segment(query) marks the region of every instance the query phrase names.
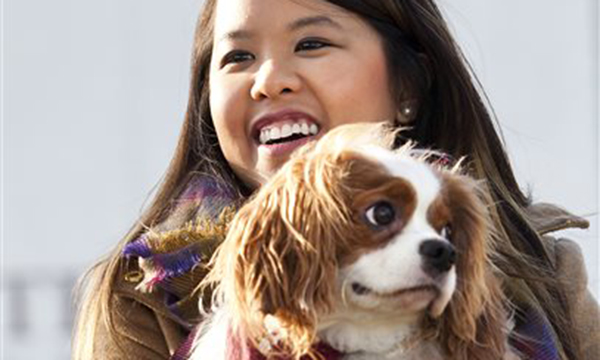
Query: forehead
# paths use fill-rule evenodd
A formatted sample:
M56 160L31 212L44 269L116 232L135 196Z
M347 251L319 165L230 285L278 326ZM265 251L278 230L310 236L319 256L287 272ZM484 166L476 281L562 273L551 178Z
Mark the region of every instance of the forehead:
M237 36L243 30L241 35L248 36L263 29L271 31L280 30L287 27L293 22L301 18L318 16L330 18L342 24L347 21L355 21L359 18L339 7L322 0L218 0L215 12L215 25L214 30L215 38L219 39L225 35L233 33Z
M359 151L365 158L373 162L373 166L379 168L387 173L391 178L402 178L414 186L418 193L419 201L426 203L432 203L438 196L442 186L441 181L437 174L432 170L430 166L407 155L400 155L378 147L374 146L364 148Z

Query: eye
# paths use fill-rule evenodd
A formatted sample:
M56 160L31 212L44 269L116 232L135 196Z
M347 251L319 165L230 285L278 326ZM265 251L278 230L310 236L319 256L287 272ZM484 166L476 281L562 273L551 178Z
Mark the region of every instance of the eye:
M440 232L440 235L444 238L448 240L450 240L452 235L452 230L450 224L448 224L442 228Z
M386 226L394 222L396 217L396 213L393 205L386 201L381 201L376 203L367 209L365 213L365 216L368 222L372 225L378 227Z
M241 63L245 61L253 60L254 59L254 55L246 51L240 50L234 50L229 52L222 58L221 63L221 67L223 67L229 64L234 64Z
M296 46L295 51L304 51L317 50L331 45L330 43L321 39L311 38L307 39L304 39L299 42Z

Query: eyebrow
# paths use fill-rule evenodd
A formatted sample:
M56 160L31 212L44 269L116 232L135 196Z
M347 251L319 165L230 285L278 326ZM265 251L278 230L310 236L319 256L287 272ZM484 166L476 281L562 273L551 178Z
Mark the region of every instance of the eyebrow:
M252 37L252 32L245 30L236 30L234 31L228 32L221 36L219 40L217 41L220 42L226 40L248 39Z
M288 31L296 31L303 28L313 26L327 26L342 29L341 25L329 17L325 16L312 16L298 19L294 21L286 27ZM229 32L225 33L218 41L220 42L224 40L245 40L249 39L253 37L253 32L246 30L236 30Z
M314 26L327 26L334 27L340 29L342 28L342 26L329 17L325 16L314 16L312 17L306 17L298 19L291 23L288 27L288 31L293 31L298 30L305 27Z

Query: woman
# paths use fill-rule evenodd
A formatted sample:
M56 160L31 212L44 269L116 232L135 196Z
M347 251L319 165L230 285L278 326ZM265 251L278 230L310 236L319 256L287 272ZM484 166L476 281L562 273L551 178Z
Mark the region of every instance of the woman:
M471 176L486 180L493 200L492 217L502 239L501 252L506 260L496 264L506 275L505 290L517 307L514 345L531 358L558 359L590 359L599 356L598 307L586 291L586 283L580 251L573 242L546 237L547 232L570 227L586 227L587 222L550 205L533 205L520 190L491 119L464 60L433 0L206 0L195 38L191 89L187 113L177 150L162 185L150 207L108 258L98 263L86 276L74 344L74 358L128 358L145 359L184 358L191 329L202 319L197 310L198 294L195 287L204 274L200 264L223 236L227 214L283 164L292 150L336 126L348 122L389 120L412 128L403 135L417 141L421 146L439 149L455 157L468 156ZM187 236L198 240L195 246L182 248L180 239ZM533 341L519 340L517 334L533 337Z

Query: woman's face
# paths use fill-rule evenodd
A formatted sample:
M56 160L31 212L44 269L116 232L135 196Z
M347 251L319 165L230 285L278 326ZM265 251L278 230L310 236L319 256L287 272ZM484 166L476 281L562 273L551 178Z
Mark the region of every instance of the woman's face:
M374 122L393 119L396 111L389 89L386 62L382 42L375 30L354 14L321 0L219 0L216 7L213 52L209 77L211 113L223 153L237 175L250 185L256 185L268 178L288 159L291 152L308 141L317 138L338 125L357 122Z

